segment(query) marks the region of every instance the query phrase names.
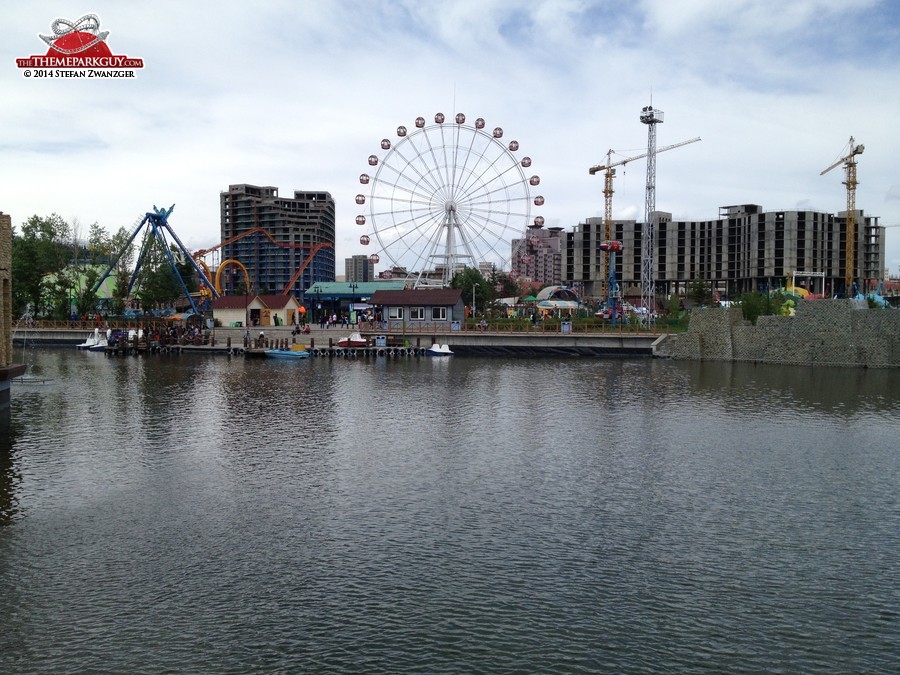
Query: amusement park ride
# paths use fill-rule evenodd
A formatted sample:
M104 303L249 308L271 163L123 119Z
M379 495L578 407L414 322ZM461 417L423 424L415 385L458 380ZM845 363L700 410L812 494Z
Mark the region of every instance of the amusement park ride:
M167 232L172 240L197 273L201 280L201 284L210 289L218 298L218 293L213 289L208 277L189 253L168 223L168 219L174 208L174 204L167 209L160 209L153 205L153 212L147 212L93 288L91 293L95 294L102 284L115 268L122 255L127 251L139 233L146 225L149 229L145 233L143 243L127 288L127 295L131 295L134 286L139 277L140 270L147 258L154 240L160 243L163 250L183 292L195 313L199 313L200 309L191 295L179 271L166 237Z
M287 295L320 250L331 247L331 243L323 242L313 245L290 244L276 241L265 228L257 227L234 236L210 248L196 251L192 256L206 271L206 276L210 277L210 269L202 258L207 255L247 237L254 236L265 238L273 245L281 248L310 249L310 252L285 286L281 293ZM218 294L222 293L221 283L223 272L230 266L236 267L243 272L247 289L250 288L250 281L249 274L245 266L239 261L235 259L226 259L218 265L213 281L213 287Z
M616 263L615 258L616 254L622 251L622 243L618 241L607 240L599 245L600 250L604 251L608 257L607 268L607 275L605 289L605 309L607 313L606 318L609 318L614 325L617 324L621 314L619 290L616 275Z
M195 314L208 310L212 298L218 298L222 293L221 279L223 271L231 265L243 271L247 290L251 287L248 270L240 261L233 259L224 260L217 267L214 277L203 257L248 236L258 236L266 239L274 246L290 248L312 249L281 293L286 296L321 249L331 247L330 243L320 243L312 246L278 243L265 228L255 228L230 238L210 248L191 252L186 248L169 225L168 219L174 208L174 204L167 209L160 209L153 205L153 212L146 213L91 291L95 294L114 269L122 255L127 251L143 228L147 228L134 270L129 281L126 293L130 295L140 275L140 271L147 258L154 240L159 242L184 294ZM202 299L199 305L191 294L179 270L167 239L166 233L198 276Z
M543 226L543 216L531 217L531 207L545 204L542 196L531 196L530 190L541 183L538 175L526 175L532 164L532 158L516 156L521 146L517 140L505 141L502 127L487 128L483 117L468 123L463 112L447 118L439 111L430 125L423 116L416 118L412 130L403 125L396 128L396 141L385 137L380 144L381 153L368 155L368 170L359 176L359 182L369 194L359 193L354 200L359 209L368 208L368 214L358 213L355 224L369 228L359 239L362 246L378 245L378 251L368 256L371 263L388 262L397 270L405 270L412 286L449 286L454 274L465 267L509 270L512 256L511 241L533 225Z

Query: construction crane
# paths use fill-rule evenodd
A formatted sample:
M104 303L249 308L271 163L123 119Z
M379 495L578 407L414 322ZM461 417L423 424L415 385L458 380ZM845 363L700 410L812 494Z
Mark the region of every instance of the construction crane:
M604 188L603 192L605 200L604 221L604 233L603 240L607 242L612 241L612 209L613 179L615 175L615 167L623 166L629 162L647 157L649 153L647 152L631 157L613 162L612 157L615 151L611 149L607 151L607 160L605 164L592 166L589 170L590 175L594 175L598 172L604 171ZM700 141L700 136L692 139L666 146L657 150L657 153L666 151ZM604 249L604 260L607 280L609 279L610 251ZM609 281L605 281L602 294L608 303L610 290L608 286Z
M855 275L856 259L856 228L855 193L857 184L856 175L856 169L857 163L855 157L863 153L864 145L855 143L852 135L849 140L849 153L819 173L824 175L839 165L843 164L846 172L846 179L844 183L847 195L846 222L845 271L845 297L853 297L853 287Z

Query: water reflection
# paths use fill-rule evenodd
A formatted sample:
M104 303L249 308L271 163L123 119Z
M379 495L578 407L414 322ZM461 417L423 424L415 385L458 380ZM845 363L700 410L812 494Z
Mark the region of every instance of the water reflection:
M13 423L8 409L0 413L0 526L7 525L13 521L19 510L18 495L21 484L21 475L16 465L14 454L15 444L20 432L18 423Z
M888 374L635 359L312 359L295 363L184 355L120 358L47 349L34 366L55 379L52 387L14 390L11 413L15 425L0 444L0 518L0 581L0 670L83 671L193 671L494 672L745 671L886 670L896 659L893 565L900 539L896 516L898 397Z
M820 368L804 366L789 366L781 367L758 364L706 362L698 363L677 362L668 365L685 373L692 393L721 400L729 406L757 405L766 409L782 409L788 412L815 411L841 415L880 412L896 409L900 392L895 370L884 369Z

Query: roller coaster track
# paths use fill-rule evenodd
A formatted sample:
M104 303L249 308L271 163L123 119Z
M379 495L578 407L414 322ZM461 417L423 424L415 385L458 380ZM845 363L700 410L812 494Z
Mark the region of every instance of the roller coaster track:
M281 294L286 295L290 294L292 287L320 250L332 247L330 243L324 242L313 245L284 243L275 240L265 228L257 227L241 233L230 238L210 248L197 250L191 255L196 262L206 255L250 235L259 234L263 235L274 245L284 248L306 249L313 248L309 254L288 283ZM217 292L222 293L219 287L219 278L217 273L215 284Z
M249 274L245 266L237 260L232 259L228 259L221 262L218 267L215 276L214 282L217 292L222 293L221 282L221 276L224 270L229 266L234 266L243 271L245 283L245 288L250 289L250 279Z
M291 291L291 289L294 284L300 277L305 269L312 261L317 253L324 248L330 248L331 244L327 242L325 242L314 245L311 252L297 270L282 292L282 295L288 295Z

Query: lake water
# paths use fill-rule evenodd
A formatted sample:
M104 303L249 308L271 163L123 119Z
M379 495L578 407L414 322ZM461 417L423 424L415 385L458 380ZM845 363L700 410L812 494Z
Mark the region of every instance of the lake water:
M0 451L0 672L308 672L545 673L650 672L896 672L900 657L900 387L896 371L792 368L650 360L425 358L284 362L198 355L114 357L68 349L30 349L29 374L50 378L45 385L16 385Z

